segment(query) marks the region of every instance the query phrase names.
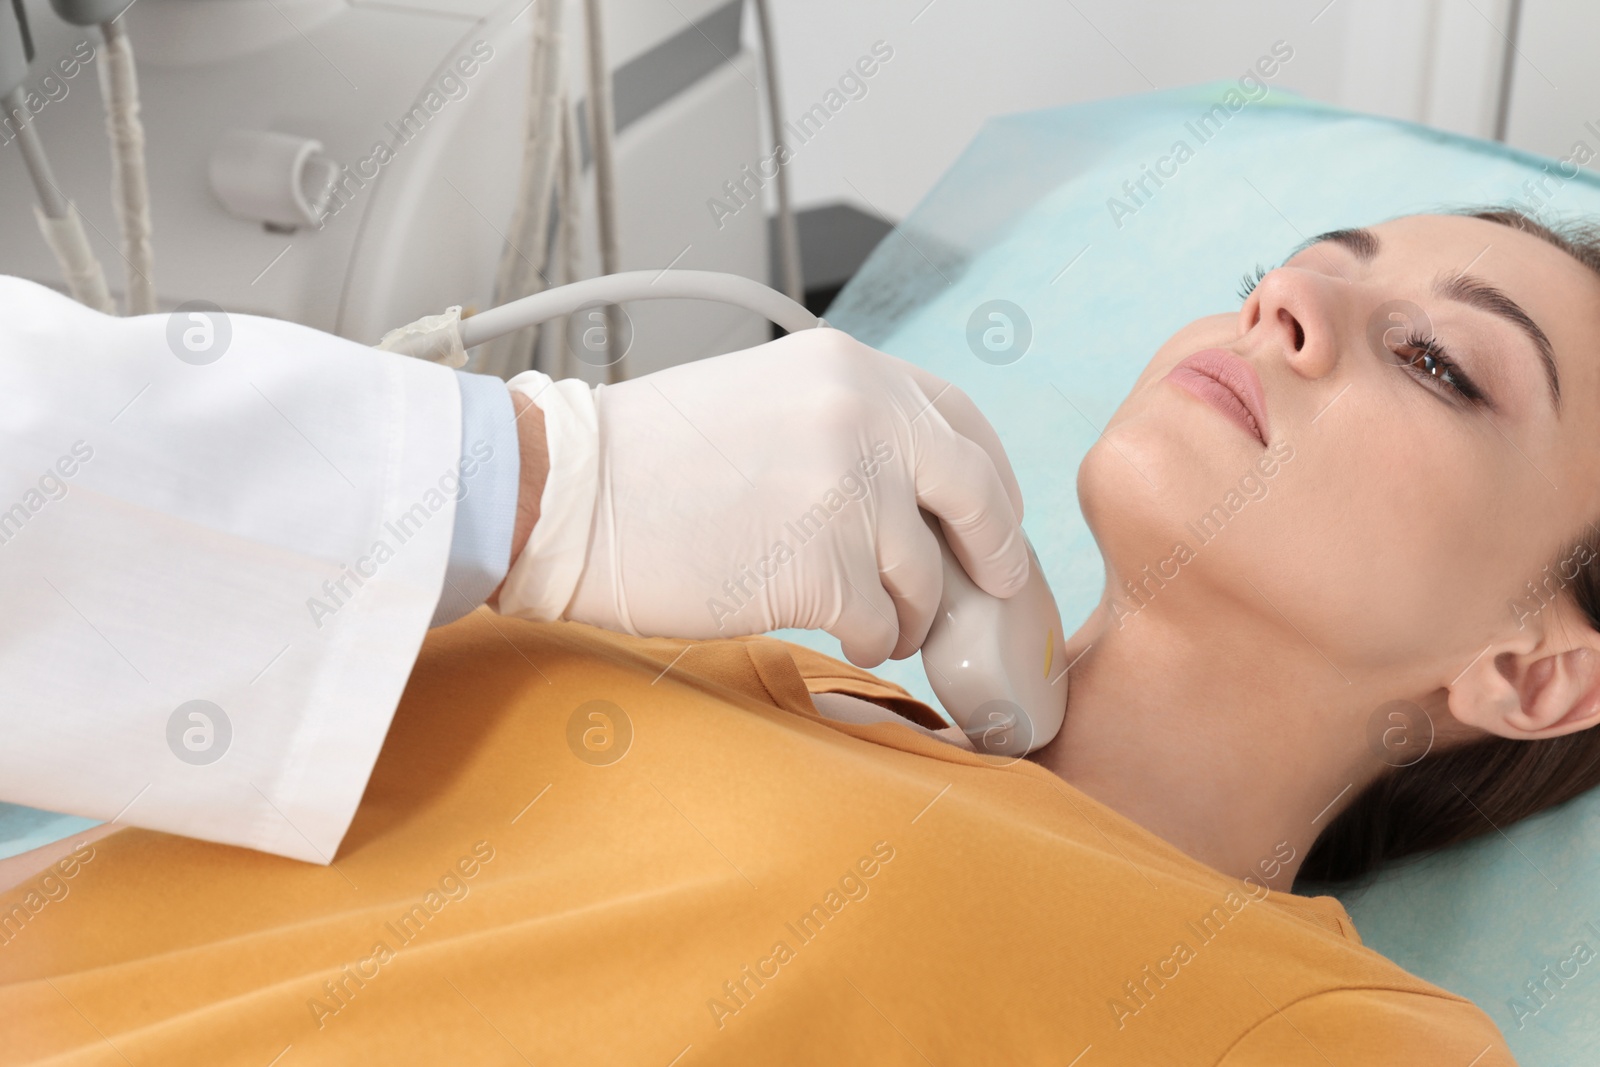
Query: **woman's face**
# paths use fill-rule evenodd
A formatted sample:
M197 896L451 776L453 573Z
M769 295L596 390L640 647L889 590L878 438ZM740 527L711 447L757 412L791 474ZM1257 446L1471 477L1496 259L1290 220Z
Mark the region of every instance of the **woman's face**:
M1204 626L1225 627L1235 618L1280 628L1285 619L1342 672L1390 671L1398 684L1444 685L1494 638L1536 627L1549 590L1563 583L1557 564L1575 555L1575 539L1600 512L1600 279L1560 250L1528 234L1484 219L1414 215L1304 248L1258 283L1239 311L1193 321L1162 346L1079 469L1083 512L1106 558L1115 625L1134 628L1149 608Z

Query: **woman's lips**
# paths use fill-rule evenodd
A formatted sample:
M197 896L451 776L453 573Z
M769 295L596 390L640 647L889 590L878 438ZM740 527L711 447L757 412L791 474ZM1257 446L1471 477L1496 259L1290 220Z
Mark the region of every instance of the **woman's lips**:
M1212 406L1238 425L1264 446L1268 440L1263 389L1258 375L1249 363L1232 352L1224 349L1207 349L1185 358L1166 376L1168 381Z

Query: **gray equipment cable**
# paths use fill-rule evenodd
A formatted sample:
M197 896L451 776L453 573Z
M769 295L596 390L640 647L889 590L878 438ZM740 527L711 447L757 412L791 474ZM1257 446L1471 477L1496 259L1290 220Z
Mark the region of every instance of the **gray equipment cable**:
M30 119L17 124L16 136L25 166L35 187L40 208L48 218L59 219L68 217L71 205L60 189L33 123ZM14 89L2 99L6 114L27 114L21 89Z
M466 349L492 340L498 336L587 308L640 300L678 298L711 300L732 304L763 316L792 333L826 324L794 300L763 284L741 276L716 272L685 270L643 270L598 277L543 291L472 316L460 322L462 344Z
M25 104L20 89L13 89L0 99L7 116L19 116L16 126L17 141L27 170L37 192L36 220L47 243L56 257L71 296L84 305L107 314L116 314L102 266L90 246L77 209L60 189Z
M611 74L606 55L602 0L584 0L588 53L588 112L591 150L595 173L597 217L601 271L602 275L615 275L621 266L616 214L615 127ZM622 318L619 307L609 306L604 309L606 321L607 381L617 381L621 373Z
M530 39L530 66L523 143L523 159L510 228L496 273L494 300L502 305L548 286L542 272L549 248L549 219L559 153L562 112L566 107L562 16L566 4L553 0L538 6ZM527 368L536 334L505 337L481 356L480 370L507 378Z
M112 181L113 199L121 229L123 253L126 258L126 313L130 315L149 314L158 310L155 284L151 218L143 125L138 114L140 109L135 65L130 41L119 20L101 22L107 51L99 69L109 137L112 145Z
M0 5L0 105L4 110L0 118L13 129L26 168L39 200L34 213L40 231L59 264L70 294L84 305L109 314L115 313L102 269L89 244L79 215L56 181L21 88L35 54L23 4L14 1L11 5Z
M569 102L564 102L562 118L560 190L558 208L559 284L566 285L580 279L581 236L579 227L580 193L582 180L579 141L574 111ZM545 346L550 365L541 368L553 378L571 377L571 354L567 344L552 342Z
M80 27L99 26L105 42L98 69L111 153L112 199L121 234L121 247L126 266L125 313L133 316L157 311L144 128L141 121L137 78L132 45L121 19L132 0L51 0L51 6L60 19Z
M804 288L798 231L791 200L787 164L788 150L782 137L783 125L782 111L774 36L768 0L754 0L762 49L764 75L776 173L777 215L777 246L782 290L795 302L804 302Z

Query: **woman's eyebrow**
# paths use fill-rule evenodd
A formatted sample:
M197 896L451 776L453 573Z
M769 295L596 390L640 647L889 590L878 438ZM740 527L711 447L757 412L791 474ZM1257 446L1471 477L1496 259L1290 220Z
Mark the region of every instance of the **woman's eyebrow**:
M1365 228L1345 228L1324 233L1303 242L1291 252L1289 259L1301 251L1323 242L1333 242L1341 245L1354 254L1361 263L1369 263L1375 258L1380 249L1379 239L1373 231Z
M1552 405L1559 414L1560 407L1560 383L1551 344L1546 334L1523 308L1502 291L1474 276L1462 273L1443 274L1435 281L1434 291L1439 297L1468 305L1493 314L1513 324L1531 340L1543 366L1549 389Z
M1297 255L1324 242L1336 243L1346 248L1363 264L1370 263L1380 250L1379 238L1370 230L1363 228L1347 228L1327 232L1303 241L1292 250L1279 266L1284 265ZM1322 255L1328 267L1343 280L1349 281L1333 262Z

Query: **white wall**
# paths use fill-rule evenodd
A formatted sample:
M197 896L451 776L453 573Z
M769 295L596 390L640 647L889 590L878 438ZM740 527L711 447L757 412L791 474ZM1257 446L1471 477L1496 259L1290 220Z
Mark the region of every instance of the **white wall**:
M1562 0L1525 0L1514 56L1508 134L1509 143L1561 159L1570 157L1576 144L1582 142L1590 153L1600 153L1600 65L1596 65L1596 46L1600 41L1600 5ZM1574 161L1584 163L1582 152ZM1559 211L1558 199L1552 205Z
M817 102L878 39L894 48L894 56L868 83L867 95L844 106L814 139L797 149L791 172L799 207L844 200L895 219L904 217L990 116L1238 76L1277 40L1287 41L1295 55L1272 83L1322 100L1487 136L1492 133L1506 17L1508 0L994 0L773 0L785 113L793 118ZM1578 0L1528 0L1530 7L1567 8ZM1592 34L1569 44L1578 64Z

